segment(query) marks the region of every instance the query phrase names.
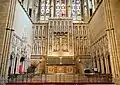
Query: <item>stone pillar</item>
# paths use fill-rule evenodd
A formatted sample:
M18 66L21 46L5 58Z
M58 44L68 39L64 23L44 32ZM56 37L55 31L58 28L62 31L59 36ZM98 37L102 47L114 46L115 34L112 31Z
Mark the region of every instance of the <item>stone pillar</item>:
M2 61L3 60L3 51L5 48L4 44L5 44L6 41L5 38L7 36L6 34L7 34L8 31L8 29L6 29L7 27L6 27L6 24L7 24L7 19L8 19L8 10L9 10L10 0L2 0L0 1L0 16L2 16L0 17L0 21L1 23L0 23L0 27L1 27L0 33L1 35L0 35L0 54L2 55L0 56L0 69L2 67L2 64L3 62ZM1 69L0 71L2 71ZM1 73L1 72L0 73Z
M105 73L103 60L103 56L102 55L100 59L101 63L101 73L104 74Z
M95 60L96 62L95 57L93 57L93 61L92 64L93 66L91 67L96 68L96 64Z
M100 68L99 59L97 56L97 64L98 72L100 72Z
M11 2L12 2L10 6L11 9L10 14L11 17L9 21L10 24L8 25L10 29L8 43L7 48L5 56L6 56L5 60L3 62L5 61L4 65L5 65L3 69L3 75L7 76L8 74L8 66L9 62L8 64L10 57L9 59L10 55L10 50L12 42L11 44L11 42L14 30L13 28L13 24L15 11L16 4L16 0L12 0Z
M99 48L100 59L101 69L101 73L104 74L105 72L103 60L103 50L102 45L103 47L101 39L99 42L100 50Z
M96 58L98 71L99 72L101 71L100 67L101 69L99 59L100 58L98 50L98 47L96 50ZM98 46L98 45L97 44L97 46Z
M96 55L95 54L94 61L94 67L97 68L98 71L97 59Z
M108 56L107 58L108 48L107 44L108 46L108 40L107 42L105 37L104 42L105 43L103 47L103 52L104 62L105 66L104 64L105 68L106 74L109 74L110 73L109 69Z
M110 73L109 68L108 59L109 58L105 57L105 62L106 70L106 74L109 74Z
M118 50L118 46L119 48L116 38L117 40L116 35L116 31L114 30L117 30L117 25L119 30L120 25L117 24L116 23L120 20L117 20L117 18L119 18L118 14L117 13L117 12L120 13L118 8L120 7L119 3L120 5L120 2L117 0L103 0L104 4L104 11L105 15L106 25L107 30L106 30L108 38L109 47L110 55L111 65L112 69L113 79L115 81L116 85L120 85L120 63L119 59L120 59ZM112 14L116 15L114 16L114 18ZM116 22L115 24L114 22L115 20ZM113 3L110 3L111 2ZM116 5L117 4L119 5ZM115 10L112 10L113 9ZM115 18L116 17L116 20ZM116 27L115 25L116 24Z
M13 31L14 31L12 28L13 23L14 11L16 0L0 0L0 17L1 15L0 20L1 20L0 27L1 27L0 34L1 34L0 37L0 78L1 76L3 80L4 78L3 82L4 80L4 83L7 77L8 69L8 60L10 55L9 51L10 52L11 39Z

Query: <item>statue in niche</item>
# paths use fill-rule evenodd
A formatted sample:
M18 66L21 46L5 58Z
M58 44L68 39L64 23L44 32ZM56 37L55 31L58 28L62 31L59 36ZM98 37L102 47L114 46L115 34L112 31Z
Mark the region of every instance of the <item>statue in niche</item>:
M54 35L54 52L61 50L60 49L60 38Z
M67 36L65 36L67 35L63 36L62 41L62 51L68 51L68 47Z
M56 40L56 50L59 51L60 49L60 41L59 36Z
M56 46L56 50L59 51L60 49L60 43L58 38Z

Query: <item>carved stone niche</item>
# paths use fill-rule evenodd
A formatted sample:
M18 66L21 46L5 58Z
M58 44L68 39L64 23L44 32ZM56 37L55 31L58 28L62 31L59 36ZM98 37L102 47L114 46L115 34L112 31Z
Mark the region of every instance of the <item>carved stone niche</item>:
M74 51L73 48L74 50L73 45L74 47L73 42L73 28L72 19L65 19L59 18L61 19L57 18L54 18L49 20L49 24L48 29L49 29L48 32L48 50L49 48L48 53L48 55L55 56L61 56L68 55L66 56L73 55Z

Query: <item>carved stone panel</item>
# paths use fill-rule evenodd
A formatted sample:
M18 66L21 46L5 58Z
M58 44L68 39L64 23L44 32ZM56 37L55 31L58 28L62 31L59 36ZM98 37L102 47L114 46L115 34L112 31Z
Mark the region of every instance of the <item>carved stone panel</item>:
M74 49L73 40L73 26L72 19L67 18L69 19L67 19L57 18L53 18L49 20L48 31L48 56L67 56L65 55L69 56L74 55L74 51L73 47Z

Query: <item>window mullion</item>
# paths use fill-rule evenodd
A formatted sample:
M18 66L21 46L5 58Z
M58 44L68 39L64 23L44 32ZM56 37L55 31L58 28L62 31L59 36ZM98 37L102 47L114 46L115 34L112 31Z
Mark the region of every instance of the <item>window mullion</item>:
M45 1L44 5L45 3L44 11L45 9L44 16L44 21L46 18L46 0Z

